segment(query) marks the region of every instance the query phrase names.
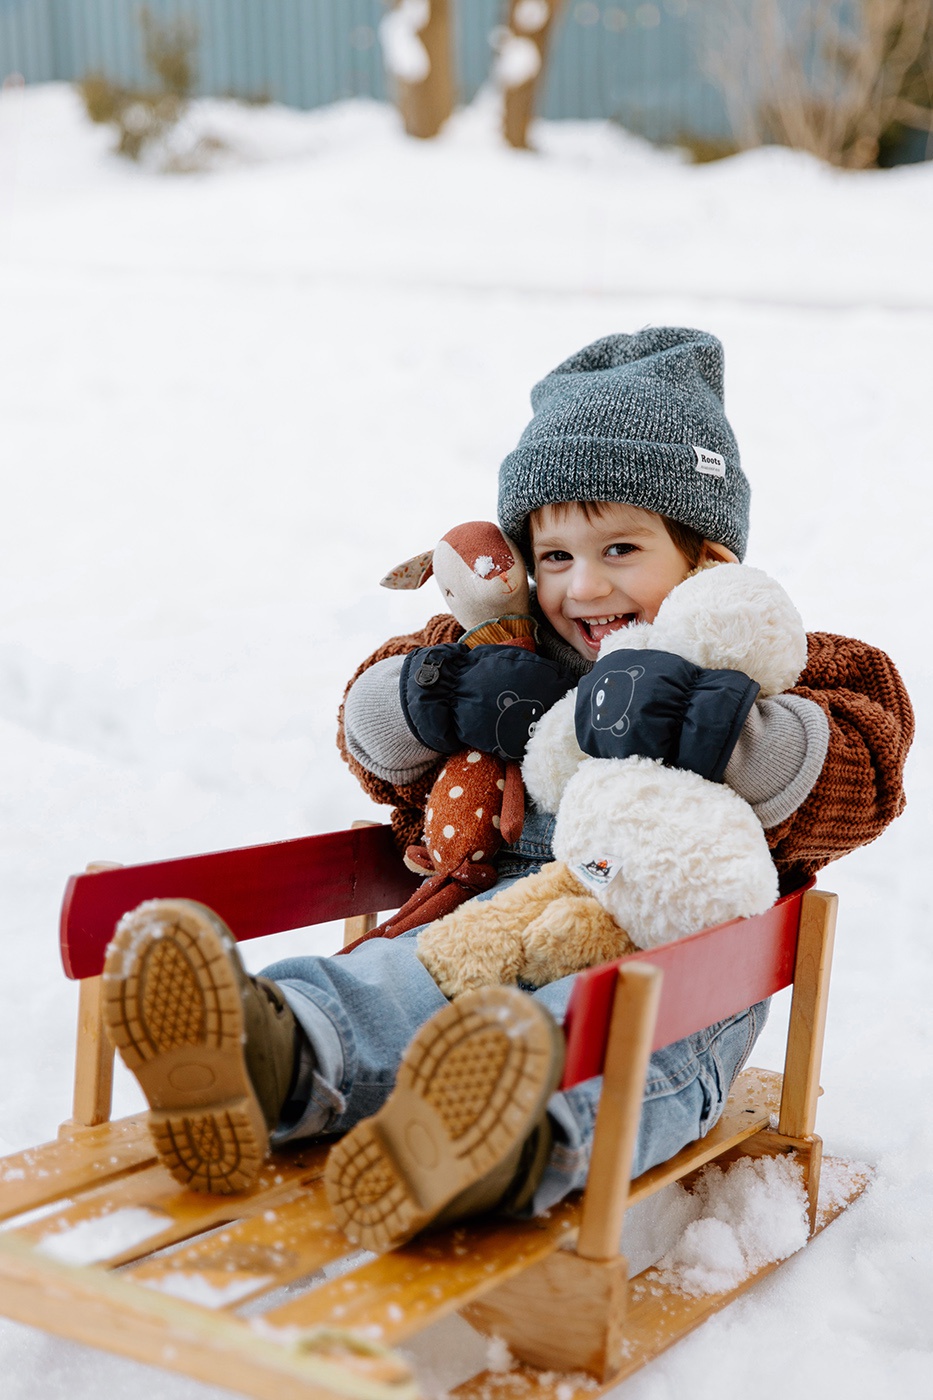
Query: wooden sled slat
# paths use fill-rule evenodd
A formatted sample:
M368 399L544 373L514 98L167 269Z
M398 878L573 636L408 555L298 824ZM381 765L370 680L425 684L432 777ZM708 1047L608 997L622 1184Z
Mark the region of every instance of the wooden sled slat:
M0 1161L0 1220L37 1208L144 1166L155 1161L155 1153L143 1114L113 1122L69 1132L55 1141L13 1154Z
M363 1329L392 1346L457 1309L504 1278L525 1268L574 1236L578 1202L562 1202L544 1219L525 1222L478 1221L467 1230L440 1231L360 1266L353 1271L264 1315L266 1321L277 1327L314 1328L336 1326Z
M334 1223L320 1182L292 1189L282 1197L260 1199L253 1214L186 1243L176 1250L143 1261L130 1271L133 1283L159 1288L171 1294L207 1298L212 1306L230 1310L313 1274L347 1255L349 1245Z
M123 1277L125 1282L217 1302L203 1304L228 1310L289 1284L346 1256L351 1248L332 1222L319 1179L327 1151L319 1147L302 1154L280 1154L254 1191L236 1199L179 1191L163 1168L154 1164L128 1177L84 1191L76 1203L12 1231L12 1235L39 1248L71 1229L134 1208L164 1215L165 1227L133 1245L103 1256L109 1268L140 1259ZM478 1223L471 1229L428 1236L265 1313L265 1324L279 1329L361 1328L395 1346L423 1327L460 1308L576 1237L580 1214L579 1198L551 1212L547 1221L531 1221L521 1225L491 1221ZM722 1119L707 1137L633 1182L628 1200L633 1204L765 1127L780 1098L780 1075L749 1069L738 1081Z
M275 1326L364 1326L378 1328L379 1338L395 1346L425 1326L462 1307L559 1248L574 1244L580 1223L581 1201L579 1195L550 1210L547 1217L526 1222L482 1221L465 1229L428 1234L265 1315ZM646 1198L674 1180L741 1144L767 1126L780 1101L781 1075L750 1068L738 1079L722 1117L705 1139L690 1145L664 1165L650 1170L630 1183L629 1205Z
M254 1188L235 1199L180 1189L166 1168L156 1161L137 1172L100 1186L88 1188L59 1210L18 1226L14 1218L8 1226L18 1237L50 1250L66 1248L77 1230L85 1236L96 1223L112 1223L127 1212L148 1212L152 1217L152 1231L135 1242L100 1253L99 1260L114 1268L243 1217L248 1221L258 1213L276 1210L292 1196L307 1197L309 1185L320 1179L326 1154L320 1150L313 1154L313 1166L308 1161L312 1154L293 1154L267 1165Z
M283 1337L281 1341L248 1324L141 1287L128 1286L122 1277L94 1267L77 1268L40 1256L25 1242L0 1234L0 1308L8 1318L54 1331L60 1336L84 1342L262 1400L417 1400L418 1391L410 1372L401 1359L348 1336L304 1339Z

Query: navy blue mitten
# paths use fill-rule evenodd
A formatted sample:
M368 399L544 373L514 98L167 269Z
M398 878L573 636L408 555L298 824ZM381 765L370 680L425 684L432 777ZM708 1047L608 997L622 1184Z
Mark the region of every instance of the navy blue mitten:
M467 747L514 761L521 760L531 733L540 717L575 684L574 678L555 663L523 648L501 644L482 645L471 649L462 643L445 643L412 651L404 661L400 678L400 696L404 715L411 732L427 747L441 753L453 753Z
M720 781L760 686L738 670L706 670L672 653L653 650L619 649L598 660L589 674L579 683L575 712L576 737L582 750L592 757L623 758L638 755L662 760L669 766L690 770L713 781Z

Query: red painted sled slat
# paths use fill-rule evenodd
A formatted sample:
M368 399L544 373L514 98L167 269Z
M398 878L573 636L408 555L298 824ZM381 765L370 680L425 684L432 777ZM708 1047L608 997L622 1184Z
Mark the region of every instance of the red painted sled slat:
M66 975L79 980L102 972L105 950L118 920L145 899L181 897L200 901L218 912L240 941L380 910L393 910L406 900L419 881L401 863L389 826L377 825L273 843L74 876L68 881L61 914L60 947Z
M630 961L650 964L664 973L663 996L651 1047L652 1052L734 1014L792 984L803 894L816 883L812 878L808 884L782 897L768 912L746 919L736 919L649 951L644 951L578 974L564 1023L568 1051L561 1088L567 1088L601 1073L605 1057L609 1024L619 967Z

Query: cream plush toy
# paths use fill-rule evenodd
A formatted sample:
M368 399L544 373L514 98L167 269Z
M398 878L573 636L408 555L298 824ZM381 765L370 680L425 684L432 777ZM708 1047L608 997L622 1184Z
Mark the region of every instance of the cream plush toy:
M482 985L520 982L536 986L639 949L649 948L724 921L765 911L777 896L777 878L762 828L749 805L727 786L646 758L589 759L576 744L573 691L539 720L522 767L527 791L540 810L555 813L554 862L485 901L472 901L425 929L419 937L418 955L449 998ZM801 618L783 589L762 571L738 564L719 564L691 574L662 604L654 623L627 627L607 637L599 656L615 650L653 648L677 654L703 668L740 670L759 683L761 698L792 688L806 663L807 645ZM616 722L622 732L627 723L623 714Z

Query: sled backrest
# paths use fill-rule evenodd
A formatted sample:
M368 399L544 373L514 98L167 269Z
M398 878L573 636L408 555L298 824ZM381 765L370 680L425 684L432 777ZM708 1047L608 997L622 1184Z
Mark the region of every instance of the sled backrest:
M99 1125L109 1120L112 1098L113 1050L103 1031L101 977L106 949L119 919L146 899L184 897L204 903L221 915L239 941L343 919L347 938L356 938L374 925L376 912L394 910L406 900L418 882L399 858L390 827L361 822L343 831L135 866L94 866L67 882L60 918L60 947L65 973L80 982L72 1119L64 1127Z
M183 897L204 903L221 916L240 941L335 920L359 917L399 907L419 882L401 863L389 826L362 823L349 830L141 865L100 869L68 879L60 919L60 945L65 974L77 980L96 976L102 972L105 952L119 918L146 899Z

